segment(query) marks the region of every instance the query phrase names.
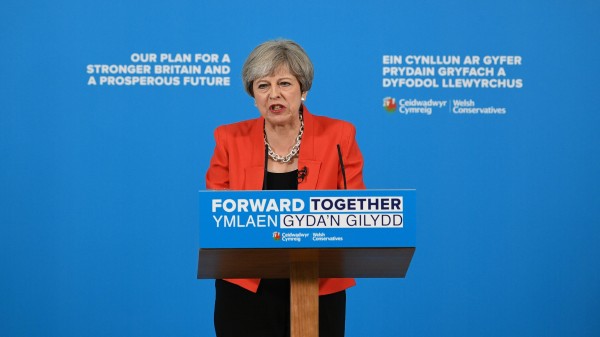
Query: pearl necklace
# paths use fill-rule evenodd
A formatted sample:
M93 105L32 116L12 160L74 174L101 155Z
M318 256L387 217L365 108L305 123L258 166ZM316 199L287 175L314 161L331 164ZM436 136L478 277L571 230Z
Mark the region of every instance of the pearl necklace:
M281 156L274 152L271 147L267 139L266 129L263 127L264 137L264 142L267 147L267 151L270 158L276 162L285 163L289 162L299 153L301 141L304 129L303 115L301 112L299 115L300 123L300 127L299 132L296 138L296 141L290 152L285 156Z

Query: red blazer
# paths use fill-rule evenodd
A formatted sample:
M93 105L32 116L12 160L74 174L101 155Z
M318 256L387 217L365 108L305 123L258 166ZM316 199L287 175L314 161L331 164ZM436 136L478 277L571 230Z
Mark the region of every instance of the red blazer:
M344 185L338 157L337 144L341 147L348 189L365 189L362 175L363 158L355 139L355 127L347 122L326 117L312 115L304 106L303 118L305 126L298 159L298 169L307 168L307 176L298 186L298 190L331 189L343 189ZM258 118L218 127L214 133L216 145L206 176L206 189L261 190L263 185L265 152L264 147L264 118ZM340 291L355 285L354 279L342 278L331 279L321 278L319 285L319 295L325 295ZM253 292L257 291L261 279L228 279L226 280Z

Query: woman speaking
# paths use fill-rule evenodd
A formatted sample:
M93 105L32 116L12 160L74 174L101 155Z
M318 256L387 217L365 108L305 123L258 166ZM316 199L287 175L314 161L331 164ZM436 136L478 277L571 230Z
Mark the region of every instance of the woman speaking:
M355 128L348 122L311 114L304 103L313 81L313 65L306 53L297 43L289 40L272 40L261 44L252 51L245 62L241 72L246 92L252 97L260 117L228 125L220 126L214 132L216 145L206 176L207 189L259 190L365 189L362 175L363 159L355 139ZM226 279L216 281L216 295L214 319L216 334L220 337L238 336L251 337L290 336L290 283L288 279ZM355 280L346 278L324 278L319 280L319 337L344 336L345 325L346 289L355 285Z

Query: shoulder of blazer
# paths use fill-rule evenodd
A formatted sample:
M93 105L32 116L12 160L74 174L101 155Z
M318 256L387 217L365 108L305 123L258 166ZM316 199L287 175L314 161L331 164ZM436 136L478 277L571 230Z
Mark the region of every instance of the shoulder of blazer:
M217 127L218 131L225 133L229 137L241 137L254 135L258 133L262 134L264 119L261 117L257 118L224 125Z
M216 133L224 145L223 150L227 153L229 169L228 173L230 183L229 188L235 190L240 190L247 189L256 190L261 188L262 184L264 165L264 130L263 132L264 119L260 117L258 118L225 125L218 127Z
M354 125L349 122L342 120L328 117L309 114L307 117L307 131L312 139L310 141L316 142L315 146L323 146L322 142L330 142L342 145L355 137L356 130Z
M263 132L264 119L261 117L258 118L225 125L219 127L219 131L226 141L231 155L242 161L242 165L246 166L251 165L263 165L264 159L264 130Z
M311 136L325 136L329 138L336 138L336 136L351 134L355 128L352 124L346 121L329 117L316 115L311 114L305 106L304 116L306 132L311 134ZM253 137L261 136L261 141L263 136L264 120L263 116L258 118L251 119L230 124L222 125L217 128L219 131L224 133L229 138L246 137L244 136Z

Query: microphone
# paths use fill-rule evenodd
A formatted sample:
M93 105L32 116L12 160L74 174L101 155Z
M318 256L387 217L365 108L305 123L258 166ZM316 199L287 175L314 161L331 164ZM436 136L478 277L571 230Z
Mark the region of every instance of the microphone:
M308 174L308 169L305 165L302 169L298 169L298 184L302 183L307 176Z
M342 156L341 148L339 144L337 144L337 148L340 166L344 184L344 188L345 190L347 189L347 185L346 178L345 169Z

